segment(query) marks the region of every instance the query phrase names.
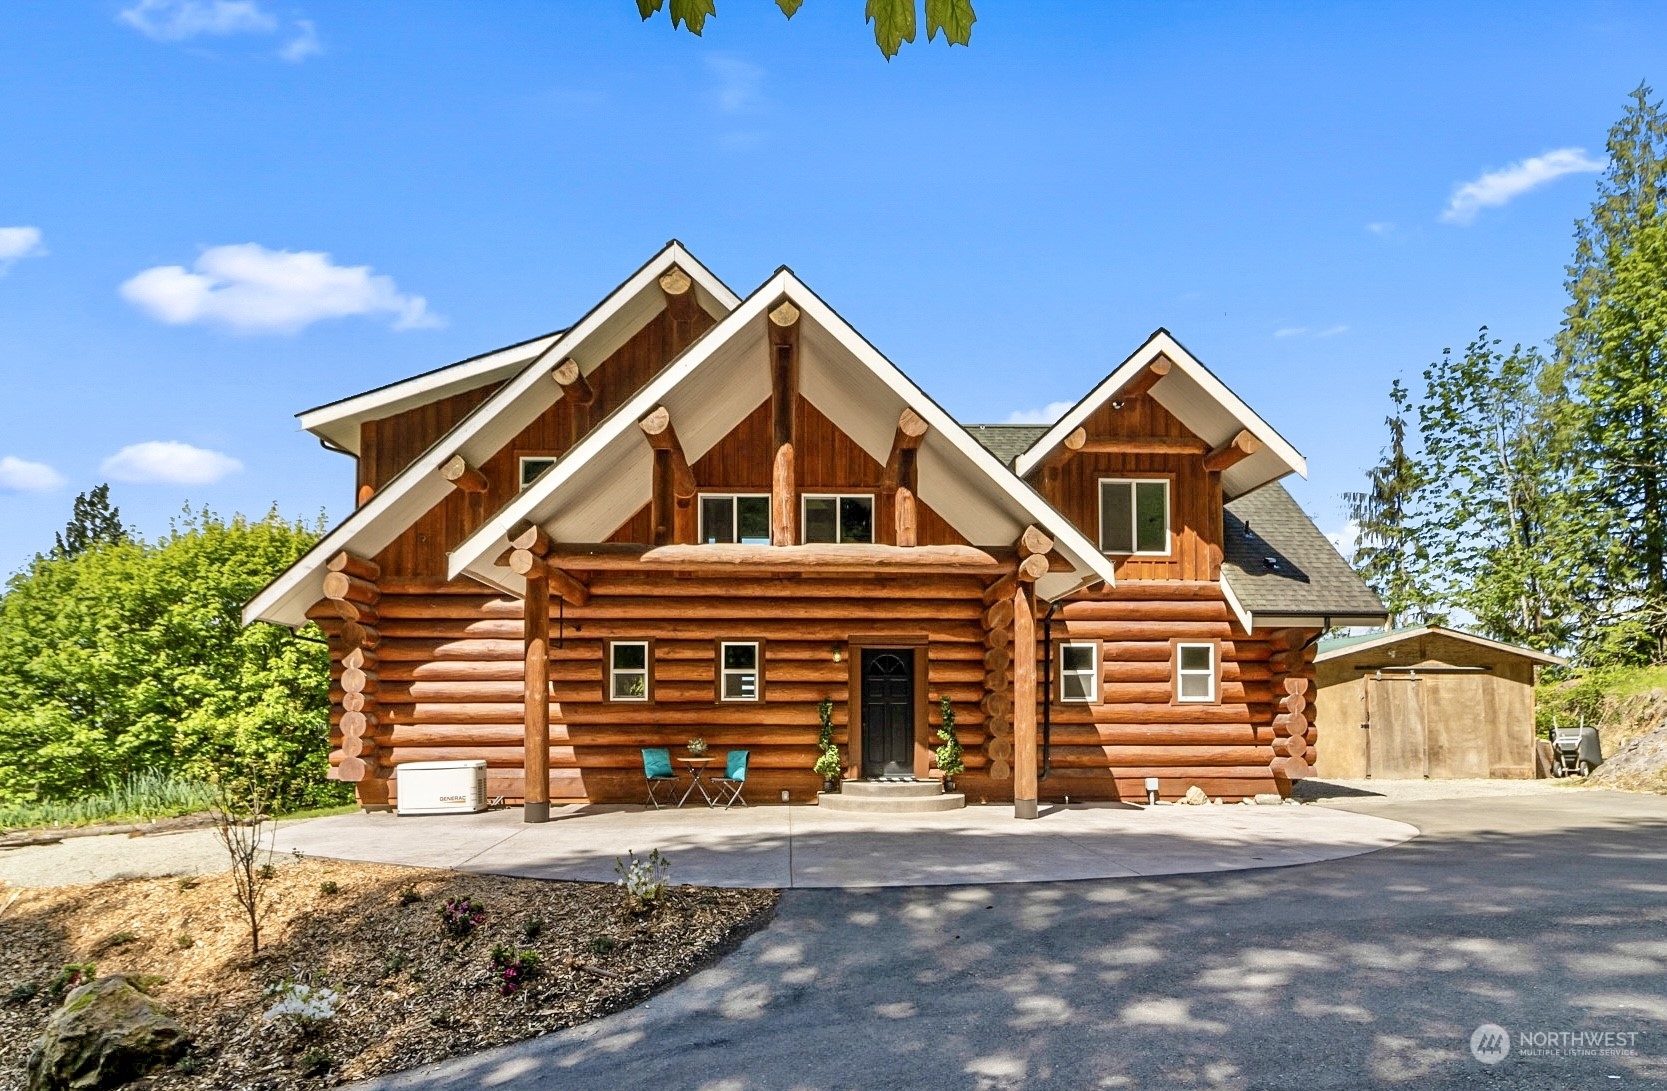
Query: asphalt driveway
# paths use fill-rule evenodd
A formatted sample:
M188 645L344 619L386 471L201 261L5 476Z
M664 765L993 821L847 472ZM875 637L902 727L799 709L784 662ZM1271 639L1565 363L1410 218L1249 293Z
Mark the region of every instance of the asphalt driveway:
M1184 877L1110 879L1034 884L784 892L777 920L722 962L636 1009L574 1030L364 1085L379 1088L743 1089L1018 1088L1614 1088L1667 1083L1667 798L1574 791L1554 796L1403 802L1362 799L1341 806L1418 825L1424 836L1371 854L1291 868ZM1512 1051L1493 1065L1472 1056L1472 1033L1488 1022L1505 1028Z

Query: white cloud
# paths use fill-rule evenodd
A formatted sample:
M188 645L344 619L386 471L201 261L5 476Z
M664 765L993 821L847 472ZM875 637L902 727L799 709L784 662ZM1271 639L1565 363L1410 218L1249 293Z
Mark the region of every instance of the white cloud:
M1020 410L1012 413L1004 423L1011 424L1053 424L1076 403L1068 401L1057 401L1049 403L1041 409Z
M1283 327L1274 331L1273 336L1280 339L1300 336L1309 332L1308 327Z
M1360 527L1357 521L1351 519L1345 523L1342 529L1334 532L1327 532L1326 536L1346 560L1352 562L1359 543Z
M18 226L14 227L0 227L0 275L4 275L16 261L25 258L44 255L46 251L41 244L42 236L40 229L30 226Z
M101 463L101 472L111 479L131 483L210 484L242 469L241 462L223 453L176 441L148 441L124 447Z
M1369 232L1381 237L1390 235L1394 231L1395 225L1390 222L1375 222L1366 224L1365 229Z
M0 458L0 490L17 491L47 491L58 487L65 483L64 477L48 464L29 461L9 455Z
M738 58L722 55L709 55L704 59L707 69L714 79L713 98L719 110L725 113L738 113L756 102L765 72L763 68Z
M244 33L270 33L278 27L278 20L260 7L258 0L140 0L132 6L121 11L118 19L156 41L181 41L202 35L223 36Z
M280 48L277 55L283 60L293 63L299 63L312 56L320 54L323 50L315 25L311 20L299 19L295 21L296 37Z
M212 324L247 333L292 333L323 319L372 314L392 314L394 329L428 328L444 324L441 318L428 312L425 298L400 292L391 276L376 275L369 266L336 266L328 253L276 251L249 243L205 249L190 271L181 266L159 266L142 271L120 286L120 295L153 317L170 325Z
M1501 206L1522 194L1567 174L1597 172L1605 168L1605 160L1590 156L1584 149L1571 147L1559 149L1512 164L1502 169L1486 172L1479 177L1456 188L1440 218L1444 222L1462 225L1470 224L1482 208Z
M1337 324L1321 329L1314 329L1306 326L1277 328L1273 333L1274 338L1283 339L1298 337L1330 338L1347 332L1351 327L1346 324Z
M1346 324L1338 324L1319 331L1315 333L1315 337L1320 338L1330 338L1347 332L1351 328Z

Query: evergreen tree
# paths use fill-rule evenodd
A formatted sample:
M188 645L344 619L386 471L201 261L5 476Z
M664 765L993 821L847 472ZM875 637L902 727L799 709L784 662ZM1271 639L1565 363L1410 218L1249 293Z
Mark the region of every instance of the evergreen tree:
M1358 543L1354 557L1355 568L1386 604L1391 628L1416 621L1437 620L1423 576L1427 560L1414 519L1415 507L1423 482L1419 466L1407 451L1407 419L1411 399L1399 379L1392 382L1390 396L1393 411L1385 421L1391 437L1379 463L1369 471L1366 491L1345 494L1344 499L1351 519L1358 526Z
M79 556L98 544L116 544L129 540L128 531L121 522L119 510L110 504L108 483L78 495L73 503L72 516L64 531L56 535L52 556L61 559Z

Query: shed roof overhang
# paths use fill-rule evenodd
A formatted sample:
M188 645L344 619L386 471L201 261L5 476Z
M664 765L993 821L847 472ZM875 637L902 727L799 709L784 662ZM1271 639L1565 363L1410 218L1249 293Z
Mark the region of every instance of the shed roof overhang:
M651 499L652 454L636 422L661 405L667 407L688 462L697 461L771 395L766 314L786 298L799 309L799 393L877 461L886 463L902 409L914 409L930 426L917 452L918 495L975 547L1008 548L1033 523L1053 538L1070 571L1049 572L1037 581L1037 596L1051 599L1092 584L1115 582L1113 564L1078 530L1019 479L792 273L784 267L605 421L451 554L450 575L466 575L514 594L524 593L523 580L497 563L511 529L528 522L539 525L558 543L601 543ZM790 549L774 555L789 565Z
M550 378L550 369L569 358L578 362L582 373L589 374L666 307L658 278L676 265L693 280L702 306L719 318L740 302L737 296L674 240L571 327L547 342L538 353L522 359L518 371L491 396L391 480L246 605L242 614L245 625L258 620L298 627L306 622L306 611L320 599L327 560L341 551L373 558L452 491L452 485L438 474L440 466L456 454L474 466L484 463L563 396L564 388Z
M1355 638L1321 650L1316 657L1316 663L1344 658L1363 652L1379 650L1411 640L1432 635L1461 641L1504 654L1518 657L1542 666L1567 666L1568 659L1533 649L1496 640L1443 626L1428 625L1401 629L1362 638Z
M1144 343L1016 460L1014 470L1021 478L1031 473L1102 405L1110 401L1161 356L1170 360L1174 367L1151 387L1149 395L1212 448L1228 443L1241 431L1248 431L1261 442L1258 450L1221 473L1224 497L1229 500L1293 472L1306 477L1306 459L1164 329L1159 328Z

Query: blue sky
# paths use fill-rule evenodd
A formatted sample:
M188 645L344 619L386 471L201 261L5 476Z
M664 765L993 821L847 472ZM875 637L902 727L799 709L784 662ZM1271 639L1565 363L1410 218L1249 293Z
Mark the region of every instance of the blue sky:
M743 294L785 262L963 421L990 423L1076 399L1159 325L1169 329L1309 457L1310 479L1287 484L1327 531L1344 527L1342 501L1382 446L1386 389L1487 324L1509 341L1543 342L1557 329L1573 221L1588 208L1607 130L1639 80L1662 81L1667 6L1659 3L1057 3L981 0L971 49L918 42L886 64L861 23L859 0L809 0L789 24L768 0L722 0L702 39L637 19L632 0L429 3L418 0L39 0L0 5L0 488L0 573L50 545L77 492L108 479L125 518L152 536L187 502L224 511L342 516L351 502L352 466L296 429L293 412L567 324L673 236Z

